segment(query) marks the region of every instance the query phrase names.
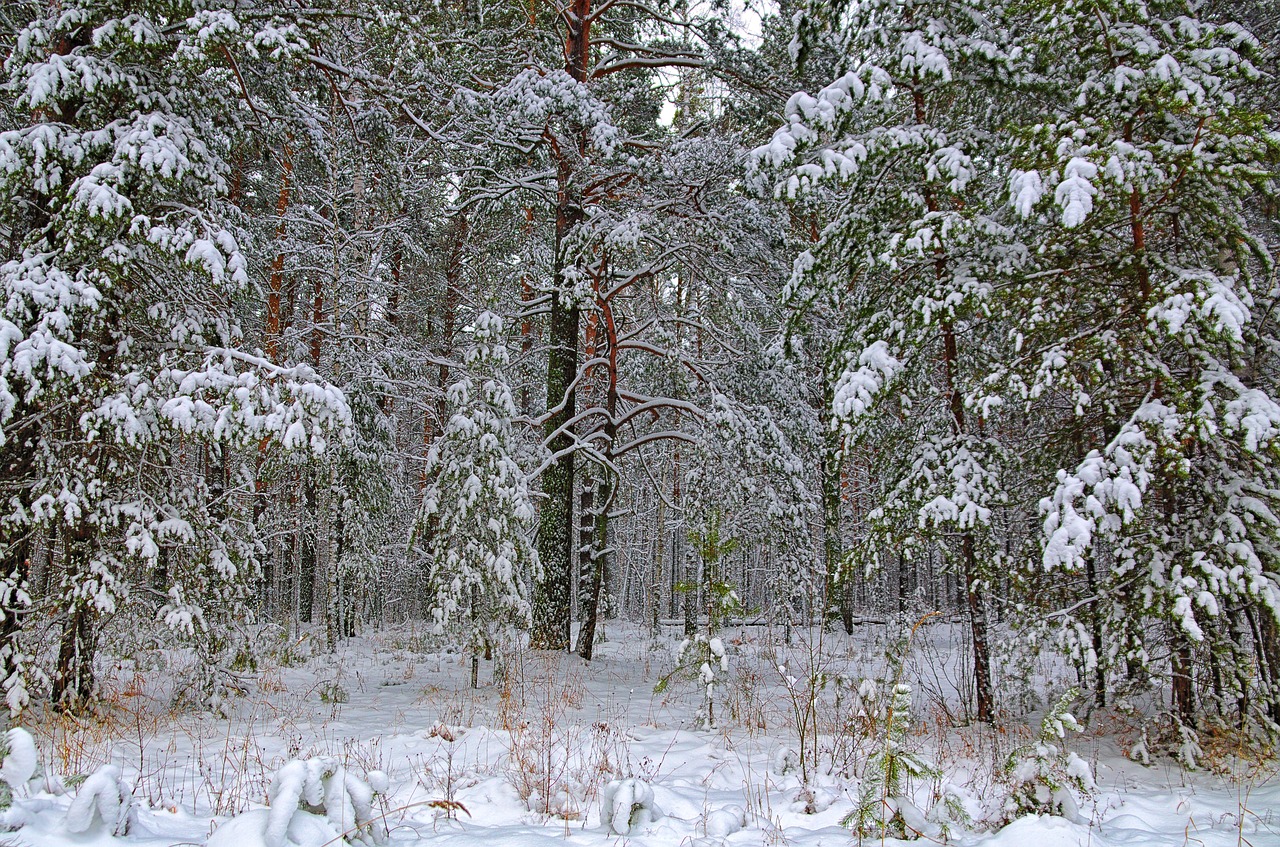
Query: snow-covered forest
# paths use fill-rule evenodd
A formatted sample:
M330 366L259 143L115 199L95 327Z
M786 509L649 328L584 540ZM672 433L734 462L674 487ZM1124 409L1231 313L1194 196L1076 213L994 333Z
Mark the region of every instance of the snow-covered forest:
M0 822L17 844L206 842L212 847L406 843L777 844L896 838L1049 845L1177 843L1280 843L1280 791L1273 746L1280 735L1280 135L1280 2L1215 0L6 0L0 27L0 678L8 715Z

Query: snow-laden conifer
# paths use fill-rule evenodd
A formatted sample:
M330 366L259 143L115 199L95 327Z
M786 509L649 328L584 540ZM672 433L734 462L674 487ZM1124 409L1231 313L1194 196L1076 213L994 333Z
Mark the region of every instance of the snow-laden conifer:
M34 739L30 732L20 727L15 727L5 732L5 752L3 764L0 764L0 776L13 790L24 786L35 774L39 761Z
M1038 735L1032 743L1018 747L1007 757L1002 775L1011 790L1002 811L1006 821L1027 814L1055 814L1080 823L1079 796L1087 794L1095 788L1091 767L1075 753L1064 749L1068 734L1083 729L1069 710L1073 701L1079 697L1079 688L1071 688L1058 698L1042 720Z
M387 826L374 805L376 795L387 790L386 774L372 770L363 779L331 757L319 756L306 759L293 759L281 766L272 777L267 791L268 809L253 809L226 821L209 837L208 844L212 847L319 847L323 845L341 844L377 847L388 842Z
M92 774L81 784L66 813L66 828L73 833L92 833L95 829L107 835L127 836L136 824L137 810L132 789L122 776L119 766L109 764L103 766Z
M507 357L501 317L486 311L476 315L470 328L473 338L465 359L466 370L447 392L451 413L443 432L430 449L427 464L428 483L416 532L417 541L429 556L432 612L437 632L462 631L471 651L487 652L512 627L527 627L530 612L529 589L538 572L538 558L529 538L534 514L525 472L516 460L520 450L512 421L517 412L504 376Z
M908 747L908 734L910 726L911 690L908 684L900 682L895 685L883 716L883 738L877 751L869 760L861 783L858 788L855 807L841 822L860 836L915 838L930 831L933 825L912 799L912 781L935 777L939 774L937 768Z
M1182 722L1195 721L1197 689L1203 681L1219 712L1229 708L1251 721L1258 703L1276 720L1276 673L1266 655L1280 608L1277 582L1276 451L1280 412L1274 374L1274 266L1248 202L1268 178L1279 147L1263 116L1245 106L1260 74L1251 62L1258 41L1239 25L1198 19L1195 3L1111 1L1045 7L1023 23L1030 37L1022 83L1053 111L1027 120L1018 133L1006 201L1018 212L1018 229L1036 249L1020 294L1024 321L1006 330L1018 351L1006 373L1013 400L1029 407L1056 404L1071 410L1059 443L1057 477L1044 482L1042 566L1061 586L1066 573L1080 590L1062 598L1061 637L1105 691L1121 665L1132 680L1144 665L1172 682L1172 707Z
M831 464L841 453L875 462L876 487L867 492L869 533L852 555L857 571L877 568L886 552L940 556L966 585L979 718L994 720L984 586L996 548L991 521L1005 498L1001 448L989 435L982 380L989 366L992 301L1001 281L1021 266L1027 252L1008 227L990 142L1003 116L1005 79L1018 51L1001 25L1002 4L949 0L905 4L890 0L816 4L808 21L825 21L844 54L839 76L815 93L797 92L786 102L781 128L750 157L749 174L758 188L788 201L818 192L826 218L809 247L797 256L784 296L801 315L828 309L844 319L827 364Z
M174 591L166 616L179 631L201 628L196 599L210 583L244 580L256 567L240 543L227 544L207 528L231 519L229 510L199 490L205 476L194 458L206 444L242 446L277 439L287 447L321 452L350 425L345 399L304 367L280 366L247 349L234 305L248 290L250 269L227 196L229 132L243 116L232 86L209 86L211 77L230 81L232 56L268 46L286 53L303 43L296 28L242 23L232 12L179 3L115 3L86 0L33 10L4 65L14 107L31 120L0 133L0 212L13 249L0 267L0 449L7 485L0 531L6 574L14 573L41 533L61 562L58 604L66 611L53 688L57 700L75 706L94 694L93 659L100 622L120 608L139 569ZM165 551L178 552L202 575L169 583Z

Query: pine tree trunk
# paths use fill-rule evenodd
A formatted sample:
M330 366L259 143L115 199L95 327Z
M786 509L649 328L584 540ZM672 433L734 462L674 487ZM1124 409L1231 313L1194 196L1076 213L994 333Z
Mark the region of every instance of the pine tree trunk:
M1250 699L1251 688L1250 671L1250 659L1248 651L1248 631L1242 610L1237 608L1229 611L1232 667L1234 678L1238 727L1243 730L1247 725L1249 712L1251 708Z
M990 655L985 612L979 587L974 540L970 533L965 533L962 540L965 569L965 580L973 646L974 674L977 702L977 720L989 724L994 723L995 712L993 691L990 673Z
M977 706L977 719L982 723L994 724L994 698L991 680L988 638L984 606L980 590L982 585L977 562L975 539L972 532L966 531L962 534L963 576L971 631ZM963 398L958 387L958 352L955 333L949 321L942 323L945 373L954 428L956 435L965 433L966 427Z
M653 580L651 592L651 610L650 633L651 641L655 646L661 637L662 588L664 579L665 527L665 500L660 493L657 493L655 536L653 563Z
M479 585L472 585L470 593L468 615L471 621L472 634L471 639L470 686L473 690L478 688L480 654L488 650L487 639L483 638L478 622L481 616L481 593Z
M603 388L605 422L592 437L599 445L605 461L598 469L597 491L590 499L584 495L582 521L584 528L591 527L584 542L590 569L590 584L585 602L584 617L578 643L578 654L589 662L593 656L604 586L607 579L610 552L609 513L615 493L610 467L617 430L616 421L618 402L618 338L610 298L601 285L606 277L607 253L602 253L598 273L592 275L598 309L588 327L586 350L588 359L593 360L602 352L606 355L608 364L601 379L600 365L592 366L587 375L590 388L588 396L597 402Z
M51 689L52 700L56 707L66 712L79 711L89 705L95 695L96 682L94 668L98 635L98 609L90 598L78 595L71 596L60 640L56 667ZM79 589L90 576L91 560L99 542L97 525L83 521L66 529L64 547L66 581ZM106 464L104 458L95 450L94 466ZM99 357L99 365L105 364L103 355Z
M1091 546L1085 553L1086 590L1093 599L1089 605L1089 625L1091 636L1092 649L1095 657L1094 680L1094 702L1097 708L1105 708L1107 703L1107 689L1109 665L1105 652L1104 629L1104 601L1100 594L1100 587L1094 550ZM1073 434L1076 464L1084 460L1088 453L1085 445L1084 434L1078 427Z
M1246 616L1254 622L1255 638L1255 652L1260 669L1267 712L1273 723L1280 724L1280 627L1273 612L1263 604L1256 609L1246 606Z
M317 615L325 628L326 648L330 651L336 649L337 636L333 612L334 608L335 570L333 558L332 529L329 512L332 495L326 480L318 495L318 503L316 515L316 567L313 594L313 620Z
M978 720L985 723L994 723L994 699L991 684L989 652L984 606L979 591L981 584L977 561L975 539L971 531L965 530L961 536L964 586L972 639ZM960 387L958 347L954 327L948 318L941 322L943 349L942 363L945 381L945 398L951 413L953 434L960 437L966 433L964 401ZM921 125L929 122L927 105L918 71L913 76L913 102L916 119ZM934 276L941 283L948 275L946 251L941 242L934 242ZM925 189L926 206L931 214L939 211L938 200L932 189Z
M609 528L608 510L612 497L612 490L607 469L603 471L599 482L598 505L593 514L593 536L589 545L589 554L591 561L591 581L585 604L584 615L577 648L578 653L584 660L591 661L593 654L604 584L606 579L609 548L608 532Z
M1215 710L1219 718L1225 716L1224 707L1226 696L1222 663L1217 649L1211 644L1207 652L1209 665L1210 681Z
M96 685L94 666L97 644L98 629L97 612L90 600L77 598L72 601L61 635L55 673L52 681L51 698L56 707L65 712L77 712L85 708L93 699ZM70 530L66 546L67 572L78 582L87 574L95 533L92 526L81 524Z
M543 579L535 589L531 645L537 649L569 649L572 593L574 461L571 432L556 433L575 415L575 397L572 387L578 370L579 304L566 301L569 234L582 223L584 213L574 187L575 164L586 152L587 138L580 132L577 151L557 151L557 197L555 243L555 288L552 292L547 380L547 404L556 411L549 415L544 432L551 452L562 454L543 475L544 500L538 528L538 551L543 567ZM567 30L564 52L566 72L579 83L586 83L590 52L591 0L574 0L564 17Z
M898 612L905 614L908 606L909 590L907 563L905 553L900 552L898 557L897 580L897 598Z
M62 711L75 712L81 711L92 701L95 691L95 681L94 662L97 645L96 615L91 606L83 602L77 602L72 608L63 628L51 693L54 704Z
M292 197L293 163L292 137L287 136L281 150L281 175L276 207L275 254L270 267L263 338L263 346L268 360L275 364L279 361L281 330L281 295L284 283L285 241L287 234L287 216ZM255 463L253 513L254 526L260 534L264 531L263 520L268 504L267 482L263 475L270 439L264 436L258 442ZM262 597L258 597L261 610L269 584L264 578ZM268 558L266 569L269 574L272 564Z
M846 598L849 593L845 590L848 577L843 572L843 555L841 539L841 505L840 464L833 445L828 444L827 453L822 462L823 530L825 577L825 608L823 618L824 624L837 617L841 620L847 633L852 634L852 609Z
M1172 703L1175 715L1184 726L1195 726L1195 704L1191 646L1184 632L1175 630L1172 636L1171 667L1172 673Z
M697 631L697 612L698 588L701 581L698 577L698 569L693 557L687 554L683 557L684 575L683 583L685 588L682 599L684 633L685 637L692 637Z
M292 196L293 157L291 137L287 137L281 149L281 176L276 208L277 221L275 234L276 252L271 265L268 283L267 308L264 331L264 346L268 360L278 363L281 323L281 292L283 287L285 255L284 243L287 233L287 216Z
M325 616L326 642L329 652L336 651L338 643L341 638L342 624L342 594L339 556L340 552L340 539L338 527L333 516L329 516L327 527L326 581L325 590ZM332 502L334 498L331 494L327 499L332 504L329 509L336 514L339 505Z
M1102 600L1098 599L1090 603L1091 617L1090 625L1091 631L1092 647L1095 657L1094 682L1095 690L1094 695L1095 705L1099 708L1105 708L1107 701L1107 661L1104 653L1105 647L1103 639ZM1085 553L1087 588L1091 596L1096 596L1099 590L1096 569L1096 565L1092 548Z
M303 567L303 551L305 530L299 516L298 525L299 529L292 536L293 542L290 548L290 564L289 599L290 623L298 638L300 634L303 611L302 601L302 586L304 578Z
M579 311L577 305L563 309L558 294L553 294L550 327L550 348L547 383L549 405L561 407L546 422L545 433L550 451L561 454L544 473L542 487L545 499L541 507L537 537L538 552L543 568L543 578L535 590L531 644L535 649L564 650L569 648L571 594L573 589L574 531L573 522L574 462L572 433L558 432L574 414L575 398L571 388L578 369L577 346Z
M562 303L562 292L566 286L566 237L581 220L581 210L572 203L569 186L572 172L567 162L562 161L558 167L560 187L556 232L557 290L552 293L550 321L547 384L547 404L554 410L548 417L544 430L549 449L559 456L544 473L542 487L545 498L541 508L537 538L539 556L543 567L543 578L535 590L531 644L536 649L569 649L573 584L573 511L574 473L573 434L565 428L576 412L576 393L573 388L579 366L578 351L580 308L576 302Z
M593 554L595 527L594 519L596 487L596 480L592 478L589 469L585 471L579 498L578 521L578 545L576 593L576 613L579 618L585 617L593 582L594 564ZM582 642L579 634L579 647Z
M338 612L339 632L342 638L354 638L357 633L360 612L358 587L353 584L351 571L343 566L348 554L346 531L346 522L340 503L336 513L334 534L335 538L335 568L337 589L336 602Z
M309 479L304 485L303 494L304 509L299 521L301 540L299 552L298 586L297 590L298 598L297 602L300 622L310 624L315 620L314 613L318 567L318 540L316 536L316 524L318 501L313 482Z

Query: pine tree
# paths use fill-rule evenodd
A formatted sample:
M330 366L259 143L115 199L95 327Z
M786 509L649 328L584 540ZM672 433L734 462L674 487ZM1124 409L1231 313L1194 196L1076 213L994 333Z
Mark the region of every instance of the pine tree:
M1008 193L1040 247L1021 292L1027 317L1016 339L1015 398L1042 403L1055 396L1075 412L1079 453L1067 454L1045 500L1043 567L1054 573L1094 572L1101 601L1088 607L1109 635L1080 646L1091 665L1155 669L1172 681L1172 711L1184 725L1196 721L1196 678L1244 721L1252 719L1250 665L1265 658L1262 624L1273 625L1277 614L1276 426L1280 421L1270 350L1274 345L1272 263L1246 206L1272 171L1278 144L1244 94L1259 76L1248 57L1257 44L1239 25L1202 22L1189 3L1118 0L1044 7L1026 25L1034 37L1025 84L1054 110L1022 128ZM1076 632L1069 614L1060 617L1068 642ZM1261 695L1275 719L1274 689Z
M576 489L575 465L584 442L577 431L579 382L582 375L583 315L601 307L591 280L601 281L608 259L597 254L603 234L595 217L641 176L641 158L653 142L642 136L653 131L659 105L647 83L659 68L700 68L707 63L698 46L679 43L683 32L691 30L697 16L682 21L683 4L662 2L650 7L575 0L561 13L549 16L564 27L553 30L539 7L531 8L521 36L535 45L525 66L490 91L471 95L485 121L476 121L486 160L475 168L489 178L481 197L518 192L531 199L530 216L544 221L551 248L540 251L547 265L532 287L539 309L546 317L545 415L540 417L545 444L555 460L540 474L544 499L540 507L538 542L545 573L534 598L534 646L561 650L569 646L574 551L573 500ZM493 166L493 146L516 155ZM630 280L635 283L657 272L655 268Z
M170 3L116 3L87 0L39 10L24 25L6 65L7 87L31 122L0 134L0 187L11 248L0 270L6 296L0 325L0 412L5 466L16 471L8 480L2 539L8 573L19 575L36 531L57 561L62 630L52 694L62 705L79 706L94 694L93 660L101 621L128 595L132 562L161 575L163 547L191 545L223 580L252 573L254 561L231 562L215 533L203 532L206 502L194 506L169 474L191 444L278 441L289 447L321 451L350 425L343 395L316 381L310 369L281 367L246 351L234 307L250 281L228 203L227 131L240 117L228 59L234 51L301 49L297 31L261 21L255 30L228 12ZM224 83L211 91L211 76Z
M883 497L868 517L872 532L853 556L869 572L888 548L939 552L964 583L971 631L978 720L992 722L995 712L985 608L987 565L993 557L992 517L1005 501L1000 444L991 437L981 380L988 365L991 302L1000 279L1019 267L1023 252L1001 220L993 172L985 163L993 130L998 126L1004 79L1014 55L995 17L1001 7L958 0L907 4L884 2L819 4L801 22L801 47L826 29L837 28L844 73L814 96L797 92L785 106L785 125L753 156L757 184L788 200L823 186L833 194L831 217L810 249L800 253L785 297L800 312L826 307L845 316L846 324L832 355L830 419L847 451L873 456L886 482Z
M906 683L899 682L894 685L890 700L884 711L884 737L881 748L868 761L865 775L859 788L855 808L840 822L851 829L859 836L917 837L928 828L925 816L911 799L911 781L935 777L941 772L935 766L908 748L910 723L911 689Z

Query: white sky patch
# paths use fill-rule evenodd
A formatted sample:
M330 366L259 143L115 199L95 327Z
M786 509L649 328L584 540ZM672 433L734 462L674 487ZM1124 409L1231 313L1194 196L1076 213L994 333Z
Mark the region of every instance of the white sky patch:
M669 129L673 125L677 112L677 108L675 103L670 100L665 100L657 120L658 125Z

